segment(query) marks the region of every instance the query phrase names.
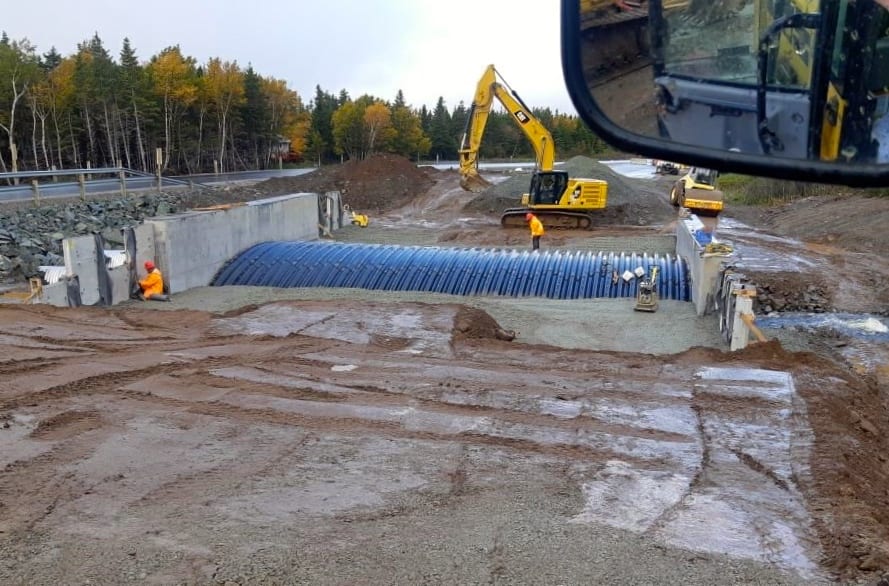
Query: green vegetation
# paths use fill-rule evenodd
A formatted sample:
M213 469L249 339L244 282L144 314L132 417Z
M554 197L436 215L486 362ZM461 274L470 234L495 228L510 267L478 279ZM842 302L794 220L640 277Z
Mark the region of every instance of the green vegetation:
M433 109L409 106L400 90L392 101L365 94L353 99L345 88L335 95L317 86L314 97L308 104L285 81L261 75L249 65L244 69L236 62L212 58L203 64L181 53L179 46L171 46L142 62L127 38L116 61L97 36L78 45L75 54L64 57L53 48L41 55L27 39L12 41L4 32L0 38L0 172L123 165L138 170L155 171L158 148L160 168L167 173L192 173L265 168L282 164L338 162L342 158L363 158L380 151L415 158L454 160L469 111L462 101L450 111L441 97ZM553 134L559 158L606 152L607 146L576 117L536 108L534 112ZM534 158L533 148L505 112L492 112L480 156L486 159Z
M792 201L796 199L813 196L827 195L836 193L843 188L815 183L788 181L733 174L724 174L719 177L719 187L725 195L727 204L733 203L747 205L768 205Z

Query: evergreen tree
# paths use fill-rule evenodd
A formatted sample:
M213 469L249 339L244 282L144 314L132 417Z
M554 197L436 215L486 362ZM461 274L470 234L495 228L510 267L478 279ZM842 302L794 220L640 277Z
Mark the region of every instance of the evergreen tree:
M244 101L240 108L240 117L242 124L242 134L243 150L248 153L251 164L254 168L262 168L263 153L276 137L271 134L270 113L262 91L261 78L249 63L244 75Z
M456 137L458 149L463 136L465 132L468 119L468 111L463 102L462 99L454 109L451 117L452 121L452 136Z
M392 106L393 110L397 108L402 108L407 106L404 97L403 93L400 88L397 92L395 100Z
M332 128L332 118L333 114L339 106L338 99L333 95L322 90L320 86L316 86L315 98L312 105L311 124L313 131L317 133L316 140L312 147L317 150L322 162L328 162L334 160L334 140Z
M431 149L429 154L433 157L439 157L443 159L455 159L457 155L457 146L455 137L453 133L451 118L444 101L443 97L439 97L433 113L430 128Z
M52 46L49 52L43 54L41 61L41 67L45 72L51 71L57 67L62 61L62 56L58 52L54 46Z

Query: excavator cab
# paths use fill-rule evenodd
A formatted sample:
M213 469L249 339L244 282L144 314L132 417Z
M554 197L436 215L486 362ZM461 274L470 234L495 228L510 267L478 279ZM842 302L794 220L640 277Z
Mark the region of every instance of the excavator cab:
M527 202L522 201L524 205L555 205L559 203L567 187L568 181L568 173L563 171L541 171L533 174L531 181Z

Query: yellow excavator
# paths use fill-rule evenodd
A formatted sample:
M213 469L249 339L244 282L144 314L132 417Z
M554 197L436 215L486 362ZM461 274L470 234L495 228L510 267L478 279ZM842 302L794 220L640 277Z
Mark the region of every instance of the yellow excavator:
M493 65L489 65L480 79L468 117L459 152L461 180L461 188L470 191L482 191L491 185L478 173L478 154L494 98L499 101L532 144L536 154L536 169L532 175L528 193L522 194L521 207L506 209L501 216L501 226L506 227L526 227L526 212L532 212L549 228L574 228L587 229L592 226L595 211L605 208L607 200L607 182L595 179L569 178L567 171L554 171L555 151L552 135L531 112L521 99L505 82Z
M718 172L714 170L692 167L686 174L676 181L671 191L670 198L671 204L677 207L683 207L703 215L716 216L724 209L724 193L717 189Z

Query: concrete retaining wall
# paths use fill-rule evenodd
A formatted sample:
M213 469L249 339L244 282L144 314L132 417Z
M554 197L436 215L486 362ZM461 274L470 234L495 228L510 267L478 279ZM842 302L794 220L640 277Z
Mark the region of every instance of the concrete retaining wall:
M688 218L677 221L676 240L676 254L685 259L689 267L691 295L698 316L702 316L711 313L715 310L714 303L714 297L719 284L719 279L722 266L733 255L725 253L707 253L704 246L695 239L695 232L703 229L703 225L697 217L693 215Z
M314 240L318 238L319 222L317 194L302 193L255 201L239 206L219 210L190 212L147 220L144 226L150 226L152 235L147 228L137 231L137 271L151 252L141 248L154 238L154 260L169 285L171 294L208 285L216 273L223 265L245 249L261 242L287 240Z
M40 302L60 306L113 305L129 299L132 283L144 276L143 262L150 259L157 263L172 294L208 284L223 265L244 250L260 242L290 240L314 240L319 238L319 229L336 229L343 225L339 191L323 195L324 210L319 209L319 195L312 193L294 194L254 201L230 207L204 211L192 211L170 216L152 218L135 227L123 230L128 262L125 266L109 268L100 236L89 236L65 239L63 243L66 276L56 284L45 286Z

